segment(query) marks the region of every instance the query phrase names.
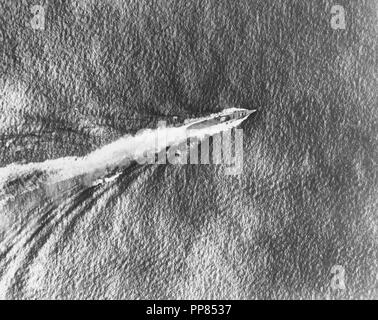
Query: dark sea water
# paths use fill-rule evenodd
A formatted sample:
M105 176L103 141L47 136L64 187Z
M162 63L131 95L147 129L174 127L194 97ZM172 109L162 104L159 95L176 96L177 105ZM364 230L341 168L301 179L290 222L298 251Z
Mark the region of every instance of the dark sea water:
M241 126L244 131L244 170L241 176L226 176L221 165L159 165L131 166L112 182L90 187L67 181L53 196L41 187L16 195L14 199L0 202L0 298L49 298L204 299L377 298L378 184L378 53L377 49L378 7L376 1L338 1L346 9L346 30L333 30L330 25L332 1L245 0L235 1L53 1L46 6L45 30L34 30L29 23L33 16L28 2L0 0L0 168L16 162L27 163L83 155L143 128L154 127L158 120L205 115L230 107L257 109ZM336 264L345 268L345 290L334 291L331 286L332 269ZM26 183L38 185L38 171ZM21 182L15 189L27 188Z

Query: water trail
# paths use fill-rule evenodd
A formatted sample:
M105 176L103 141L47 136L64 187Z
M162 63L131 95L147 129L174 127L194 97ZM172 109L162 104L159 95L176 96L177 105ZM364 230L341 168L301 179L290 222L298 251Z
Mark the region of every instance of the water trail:
M176 127L159 127L155 129L145 129L132 136L128 135L93 152L83 157L67 157L38 163L20 164L14 163L0 169L0 201L10 197L14 197L23 192L29 192L37 188L45 188L47 193L50 189L68 189L73 188L79 183L87 186L91 186L114 180L120 173L120 169L126 168L132 163L146 157L146 154L156 154L169 147L183 142L190 138L196 138L200 140L207 136L213 135L236 126L246 119L251 112L244 109L229 108L219 113L205 117L187 120L183 125ZM235 112L244 112L242 116L234 116ZM61 184L61 188L56 187Z
M14 283L33 283L33 273L29 266L37 265L40 258L49 253L61 243L67 240L74 231L76 226L89 218L93 219L106 210L107 205L129 188L132 182L136 182L144 169L139 160L144 159L146 154L156 155L171 146L183 143L192 138L201 139L235 127L245 120L248 115L238 115L239 109L227 109L220 113L201 118L191 119L176 127L161 127L143 130L134 135L128 135L83 157L68 157L36 163L20 164L14 163L0 169L0 298L12 292ZM121 185L117 184L118 181L122 181Z

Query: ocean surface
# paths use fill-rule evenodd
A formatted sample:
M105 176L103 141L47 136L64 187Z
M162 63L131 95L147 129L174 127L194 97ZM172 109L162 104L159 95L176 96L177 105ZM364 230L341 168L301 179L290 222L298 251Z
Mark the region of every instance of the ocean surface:
M30 1L0 1L0 299L293 299L378 298L378 4L375 0L338 1L346 11L346 30L334 30L330 24L333 1L238 0L138 1L97 0L55 1L45 5L45 24L43 29L33 29ZM225 175L223 165L130 165L99 183L79 183L75 177L58 184L53 191L40 184L57 171L43 171L40 164L50 160L70 167L72 160L90 154L142 129L154 129L159 121L182 122L186 119L205 116L232 107L258 110L239 126L244 132L243 173L235 176ZM332 285L334 266L341 266L345 272L345 288L335 290Z

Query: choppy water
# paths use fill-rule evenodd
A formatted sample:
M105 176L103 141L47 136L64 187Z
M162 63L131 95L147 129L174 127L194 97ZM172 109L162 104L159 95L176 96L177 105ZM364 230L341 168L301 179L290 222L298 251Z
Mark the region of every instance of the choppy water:
M16 190L21 186L34 191L0 199L0 298L9 298L368 298L377 297L378 131L376 37L378 21L375 1L345 1L348 11L347 30L335 32L329 25L330 1L241 1L189 1L172 3L141 1L86 2L56 1L49 5L46 30L37 32L23 26L30 17L27 6L15 1L1 1L1 39L0 110L1 170L13 164L15 177L27 164L71 157L83 157L143 128L153 127L151 120L176 115L183 119L192 114L203 116L231 106L258 109L258 113L244 122L244 167L242 176L226 176L221 165L131 165L104 183L83 184L80 179L69 179L50 192L38 183L50 177L44 170L37 169L20 180L8 181L7 190ZM339 293L331 290L332 268L336 265L344 266L346 274L346 290Z

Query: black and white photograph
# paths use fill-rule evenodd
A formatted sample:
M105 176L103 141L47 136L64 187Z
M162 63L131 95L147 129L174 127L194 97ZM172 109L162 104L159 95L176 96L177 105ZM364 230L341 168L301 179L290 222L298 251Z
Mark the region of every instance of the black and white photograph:
M140 314L152 319L217 316L226 317L236 310L235 302L243 300L378 300L378 0L0 0L0 300L106 300L149 301ZM177 301L198 301L183 306Z

